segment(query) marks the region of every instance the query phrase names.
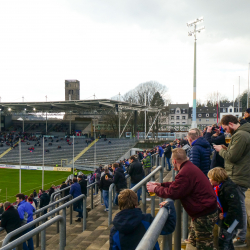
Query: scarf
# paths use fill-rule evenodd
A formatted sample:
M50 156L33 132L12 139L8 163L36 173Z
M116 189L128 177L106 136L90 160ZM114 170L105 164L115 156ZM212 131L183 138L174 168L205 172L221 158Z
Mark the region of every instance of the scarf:
M225 218L227 213L224 213L223 208L220 201L218 195L219 197L219 192L221 187L223 183L220 184L216 186L214 186L214 190L216 194L217 199L217 203L218 207L221 211L223 214L224 218Z

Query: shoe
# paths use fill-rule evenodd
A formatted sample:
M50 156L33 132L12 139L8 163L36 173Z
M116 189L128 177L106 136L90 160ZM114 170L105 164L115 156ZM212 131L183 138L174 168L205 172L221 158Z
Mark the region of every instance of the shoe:
M109 209L107 208L105 208L104 211L109 211Z
M233 244L235 248L242 247L247 247L247 245L246 241L241 240L238 238L237 237L236 242L235 240Z
M152 199L150 198L146 198L146 201L150 201Z
M81 222L81 218L77 218L79 219L75 220L75 222Z

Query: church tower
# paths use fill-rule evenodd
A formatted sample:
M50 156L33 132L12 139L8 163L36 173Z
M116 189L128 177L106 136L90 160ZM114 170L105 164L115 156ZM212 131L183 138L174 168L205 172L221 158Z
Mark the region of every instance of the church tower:
M65 80L65 101L74 100L80 100L80 81L76 80Z

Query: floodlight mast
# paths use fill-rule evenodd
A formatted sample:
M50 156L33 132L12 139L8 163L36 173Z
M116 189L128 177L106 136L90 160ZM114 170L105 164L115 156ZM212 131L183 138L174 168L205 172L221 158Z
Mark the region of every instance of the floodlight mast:
M197 18L197 19L188 23L187 24L188 27L194 27L194 30L188 32L188 36L190 36L194 35L194 66L193 83L193 104L192 119L192 123L191 128L197 128L196 115L196 39L197 41L196 35L197 31L199 33L206 28L204 26L198 29L197 28L197 24L203 22L203 17L199 18Z

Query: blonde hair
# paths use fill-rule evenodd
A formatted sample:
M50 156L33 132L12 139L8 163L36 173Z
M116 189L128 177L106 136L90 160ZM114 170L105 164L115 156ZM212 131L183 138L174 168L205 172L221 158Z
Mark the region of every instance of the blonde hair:
M212 169L208 172L208 176L210 180L211 179L219 183L220 183L228 179L228 175L225 169L220 167L216 167Z
M196 128L191 128L193 129L190 129L187 136L193 140L195 140L201 136L201 134L200 130Z
M173 149L172 152L172 158L176 160L177 161L182 162L187 160L187 156L185 150L181 148L175 148L177 149Z
M118 197L118 203L120 210L128 209L132 209L138 206L138 199L137 194L133 191L129 189L126 189L121 191Z

